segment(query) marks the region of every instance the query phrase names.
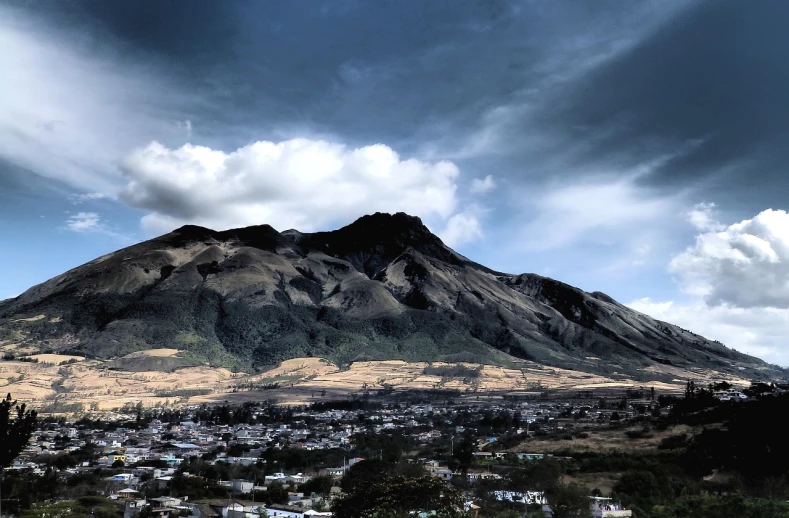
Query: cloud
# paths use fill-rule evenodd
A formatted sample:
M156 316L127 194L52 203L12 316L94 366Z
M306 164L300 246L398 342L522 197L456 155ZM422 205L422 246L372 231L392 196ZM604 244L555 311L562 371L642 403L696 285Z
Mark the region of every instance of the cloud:
M726 227L716 220L715 221L714 215L715 203L699 203L686 213L686 220L698 230L703 232L716 231L720 231Z
M789 215L786 211L768 209L749 219L725 227L715 222L701 221L709 230L696 236L694 244L672 259L668 270L678 277L685 292L701 298L710 306L729 305L742 308L761 307L789 308Z
M0 53L0 69L7 71L0 86L0 159L82 190L113 192L119 185L119 177L113 164L130 149L156 138L162 139L179 134L180 130L165 121L179 118L171 110L178 110L184 96L175 93L164 77L133 60L131 53L118 52L111 36L98 36L90 31L65 31L39 17L44 13L30 14L9 5L1 5L0 10L0 47L15 51Z
M695 238L694 244L674 256L668 266L669 272L675 275L681 290L691 297L687 302L657 301L647 298L640 298L628 304L632 308L659 319L671 322L745 352L782 365L789 365L789 351L786 346L786 338L789 334L789 215L785 211L768 209L751 218L726 226L712 217L713 203L697 205L687 213L687 221L701 231Z
M193 128L192 121L188 119L182 121L177 121L175 126L184 131L187 139L191 139L192 137Z
M86 235L90 234L107 236L122 244L127 244L135 241L128 236L114 230L110 224L97 212L78 212L69 215L65 222L65 229L72 232Z
M66 228L75 232L91 232L102 231L105 227L98 213L92 212L79 212L69 216L66 221Z
M470 190L472 194L482 194L490 192L496 188L496 183L494 180L492 175L488 175L482 179L476 178L472 179Z
M483 237L483 232L479 218L480 208L472 206L460 213L456 214L449 218L444 229L439 234L443 241L450 247L455 247L466 243L475 241Z
M550 250L583 243L607 246L638 241L655 232L661 231L660 224L667 214L672 212L679 202L676 196L664 196L638 186L632 178L600 178L596 180L589 179L560 185L553 185L541 192L532 195L535 216L527 223L522 233L526 245L533 250ZM631 246L643 256L644 247Z
M786 348L786 338L789 334L789 310L774 308L740 308L729 305L709 306L700 301L684 304L671 301L654 301L649 298L641 298L626 304L631 308L656 318L693 331L710 339L716 340L739 351L756 356L770 362L785 366L789 364L789 352Z
M173 150L155 142L128 155L121 163L121 170L128 183L120 192L120 198L131 206L152 211L142 219L143 228L152 233L169 231L187 222L222 229L267 223L281 230L295 228L306 231L325 228L338 222L349 222L363 214L379 211L391 212L402 211L422 217L436 228L451 222L450 239L464 241L480 235L479 225L474 229L471 215L467 213L456 214L458 168L450 161L431 162L402 158L388 146L378 144L355 148L321 140L295 139L281 142L258 141L228 153L202 146L186 145Z
M68 196L69 200L74 204L80 204L86 202L101 200L111 198L108 194L100 192L89 192L91 193L77 194L72 194Z

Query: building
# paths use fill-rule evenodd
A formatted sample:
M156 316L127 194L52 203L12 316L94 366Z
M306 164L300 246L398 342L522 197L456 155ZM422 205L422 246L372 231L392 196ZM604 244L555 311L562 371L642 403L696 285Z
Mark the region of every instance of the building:
M748 396L744 394L739 390L734 388L730 388L730 389L718 391L713 392L713 396L717 398L721 401L742 401L748 399Z

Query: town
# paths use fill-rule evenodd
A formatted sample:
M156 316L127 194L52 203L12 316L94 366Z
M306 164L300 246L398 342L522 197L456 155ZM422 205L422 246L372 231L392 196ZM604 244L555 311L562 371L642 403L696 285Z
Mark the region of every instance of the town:
M619 397L595 400L486 402L477 405L423 397L411 402L385 403L374 400L329 401L304 407L282 407L266 403L252 403L239 406L193 406L177 409L150 409L130 405L96 419L86 417L73 421L52 416L42 419L23 454L6 470L6 477L51 479L65 490L59 497L103 499L103 505L125 518L154 516L231 517L283 516L293 518L308 516L332 516L332 501L343 493L343 477L357 466L373 461L403 464L460 489L463 496L463 510L478 515L487 502L517 510L541 510L551 517L550 504L541 488L522 487L518 492L509 483L507 472L520 466L545 461L571 465L575 459L538 451L519 451L519 446L529 437L582 434L582 430L660 413L659 403L647 393L631 391ZM596 516L631 516L629 512L598 492L588 497ZM5 510L21 501L6 494ZM487 492L480 498L480 486Z
M562 453L562 444L582 441L594 433L624 432L629 439L650 438L649 429L661 429L660 419L671 412L674 403L695 397L696 388L689 382L683 400L674 395L656 395L654 389L611 391L603 395L580 393L482 402L454 401L452 393L416 393L395 399L371 397L319 402L307 406L287 407L264 401L239 405L193 405L180 408L150 408L129 404L113 412L75 416L43 415L25 450L5 471L2 506L6 513L41 510L62 501L89 502L91 513L132 518L188 516L193 518L222 517L230 518L332 516L338 499L348 496L348 478L391 469L393 474L431 477L462 497L458 510L472 516L522 515L533 511L548 517L554 516L551 488L577 471L584 458ZM592 516L630 516L632 512L599 488L573 484ZM747 399L745 393L723 384L699 392L718 404L736 404ZM779 387L768 387L770 394L782 392ZM551 446L533 450L539 444ZM51 516L42 512L30 516Z

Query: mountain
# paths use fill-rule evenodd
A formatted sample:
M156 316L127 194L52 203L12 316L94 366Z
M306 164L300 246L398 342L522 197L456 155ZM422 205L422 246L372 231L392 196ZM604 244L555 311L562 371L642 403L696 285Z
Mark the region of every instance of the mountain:
M778 369L703 337L635 311L598 292L589 293L560 282L533 274L514 275L493 271L453 251L423 225L420 219L401 213L392 215L375 213L333 232L304 233L292 230L279 232L267 225L218 232L197 226L185 226L171 233L103 256L36 286L16 298L0 302L0 339L7 344L50 352L68 352L102 359L117 358L136 351L165 347L185 350L182 358L250 369L261 368L294 357L325 357L343 365L356 360L461 361L502 364L526 359L545 365L603 374L621 373L639 379L669 376L673 368L706 369L743 376L766 376Z

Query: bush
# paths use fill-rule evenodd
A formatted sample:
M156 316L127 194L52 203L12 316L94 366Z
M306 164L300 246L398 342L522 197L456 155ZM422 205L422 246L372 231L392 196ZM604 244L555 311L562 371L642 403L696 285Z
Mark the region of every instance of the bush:
M454 364L452 365L443 365L437 366L429 365L423 369L423 374L428 375L454 379L459 378L469 378L473 379L481 377L482 366L470 367L460 364Z
M663 450L668 449L676 449L684 447L688 445L688 439L687 434L683 434L679 435L671 436L662 439L658 447L658 448Z
M631 439L642 439L649 438L653 436L650 432L648 428L646 428L639 430L629 430L625 432L626 436Z

